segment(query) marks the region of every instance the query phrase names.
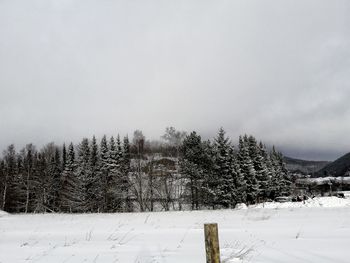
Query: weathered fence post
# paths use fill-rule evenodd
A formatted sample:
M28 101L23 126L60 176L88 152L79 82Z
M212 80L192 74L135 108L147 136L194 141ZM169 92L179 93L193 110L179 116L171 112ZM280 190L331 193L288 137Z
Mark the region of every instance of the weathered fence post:
M206 262L209 263L220 263L220 253L219 244L218 231L218 227L217 223L213 223L215 224L204 224L205 241L206 257Z

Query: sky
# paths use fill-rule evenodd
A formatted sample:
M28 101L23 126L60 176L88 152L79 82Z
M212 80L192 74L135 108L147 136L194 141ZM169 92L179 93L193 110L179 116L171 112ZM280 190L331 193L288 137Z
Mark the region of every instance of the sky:
M134 129L141 129L148 139L159 139L168 125L187 131L197 130L204 138L213 138L221 125L235 142L240 134L252 134L269 145L273 144L287 156L317 160L333 160L350 150L350 106L350 1L278 1L257 1L151 0L147 1L139 0L0 0L0 151L13 142L18 148L30 142L40 146L52 141L59 143L72 141L77 142L84 137L118 134L132 136Z

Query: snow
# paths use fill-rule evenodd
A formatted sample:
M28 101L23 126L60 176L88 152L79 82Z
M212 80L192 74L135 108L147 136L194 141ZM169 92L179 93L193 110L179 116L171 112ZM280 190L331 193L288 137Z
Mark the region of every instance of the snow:
M314 197L316 198L311 198L305 201L305 203L303 202L285 202L287 203L269 202L263 203L256 205L250 206L250 208L269 208L273 209L282 208L292 208L313 207L350 207L350 199L341 198L335 197Z
M247 205L244 203L240 203L236 205L235 209L248 209Z
M183 262L205 262L203 223L218 222L222 263L249 262L348 262L348 245L350 241L350 199L342 199L334 197L324 197L309 200L304 203L265 203L263 208L259 205L232 210L169 212L108 214L85 214L81 215L57 214L6 215L0 217L0 263L15 262L116 262L129 263L164 262L168 263Z
M1 210L0 211L0 217L6 215L7 215L7 213Z
M343 193L345 197L346 198L350 198L350 191L341 191L341 193Z

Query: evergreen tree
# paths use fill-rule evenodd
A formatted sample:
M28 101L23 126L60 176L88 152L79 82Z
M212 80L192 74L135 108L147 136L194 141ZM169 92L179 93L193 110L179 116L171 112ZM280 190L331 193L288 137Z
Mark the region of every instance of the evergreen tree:
M27 213L32 211L33 209L31 203L31 197L33 194L33 183L35 167L34 166L34 157L36 153L34 146L32 144L28 144L21 152L21 153L23 160L23 178L22 183L20 187L22 192L25 197L24 198L24 212Z
M269 169L269 163L268 156L265 145L264 146L262 142L260 142L258 146L258 153L257 158L255 161L256 165L257 177L259 184L259 197L260 197L264 200L269 196L270 192L270 184L271 172Z
M14 185L13 189L15 198L15 212L19 213L24 211L25 203L25 190L24 185L25 181L24 172L24 162L23 149L22 149L19 154L16 155L16 171L14 177L13 185Z
M4 193L6 181L5 168L5 164L4 160L0 159L0 205L1 209L3 209L4 197L5 191Z
M69 146L66 163L65 167L62 174L61 181L60 201L60 205L61 211L66 212L75 212L80 211L81 205L81 196L76 194L80 189L80 183L77 176L77 168L76 164L74 147L72 143Z
M270 156L273 168L275 172L274 176L272 179L272 185L274 192L275 190L275 195L274 197L282 195L288 195L290 191L290 185L291 183L288 177L288 172L286 168L284 163L282 154L281 153L276 151L275 147L273 147L272 152L271 150Z
M268 171L265 160L264 156L264 149L261 143L261 145L258 144L256 140L253 136L249 136L248 138L249 150L250 156L253 162L254 168L256 172L256 178L258 182L258 191L257 195L258 199L260 199L264 200L266 197L268 190Z
M100 147L100 156L99 161L100 159L99 166L100 164L99 171L100 173L101 187L103 198L102 204L101 211L104 212L108 211L108 201L109 201L108 197L109 185L108 186L109 180L109 152L106 135L104 135L101 140Z
M34 193L33 200L33 206L34 212L38 212L40 213L44 212L48 210L48 196L50 181L48 180L49 178L47 172L47 163L44 155L41 151L40 153L36 153L34 158L35 164L35 171L33 179L33 184L34 188L33 189Z
M199 203L205 206L210 207L214 209L217 205L221 205L218 202L218 175L215 170L215 154L216 154L213 143L210 142L210 139L201 143L201 154L202 154L198 160L198 167L200 167L198 175Z
M81 200L83 205L81 208L82 211L88 211L88 204L87 206L88 194L87 190L88 188L88 177L89 179L91 173L90 160L90 151L89 140L86 138L84 138L79 145L78 150L77 174L77 177L79 181L81 186L80 199Z
M225 208L231 207L235 205L234 194L235 187L232 167L233 157L232 158L233 150L233 146L230 144L229 139L225 136L225 132L222 127L214 141L215 157L215 166L214 166L216 186L213 190L216 203Z
M283 176L283 172L280 165L279 156L278 152L275 149L275 147L273 147L271 152L270 153L271 167L273 171L273 176L271 179L271 188L272 192L271 196L273 199L278 196L280 196L283 194L283 190L285 182Z
M203 202L203 194L201 191L205 182L205 178L207 178L208 170L211 165L210 160L207 159L208 155L209 149L208 145L203 143L200 137L194 130L190 135L186 136L183 142L181 149L180 170L184 176L189 182L190 196L191 208L198 210ZM216 188L207 182L205 188L208 190ZM215 194L214 192L210 192L209 195L211 195L208 200L212 199Z
M52 180L52 184L50 196L51 197L50 206L53 211L59 211L59 196L60 188L61 184L60 183L62 171L61 157L59 148L55 146L55 151L54 155L51 159L50 164L50 172Z
M101 180L100 165L99 153L97 144L95 136L93 136L90 147L90 157L89 161L90 171L87 175L88 175L85 188L86 192L86 207L87 211L92 212L98 212L102 211L103 207L103 192Z
M120 212L125 211L125 202L127 194L127 192L125 188L128 187L128 181L126 177L124 175L123 166L124 162L123 157L123 151L119 134L118 135L116 141L116 193L116 211Z
M63 171L65 167L67 162L67 153L65 144L64 142L62 149L62 169Z
M106 191L107 191L106 210L108 212L115 212L116 210L120 210L121 205L118 199L118 195L120 194L118 190L118 184L119 168L117 147L115 143L115 141L113 135L110 139L109 145L108 160L107 162L108 168L107 186Z
M230 157L232 158L231 165L231 170L233 178L234 189L232 194L233 196L234 206L238 203L246 203L247 199L247 186L244 175L241 170L238 158L235 154L233 148L231 148Z
M273 160L272 159L272 154L266 151L265 163L266 163L268 174L268 183L267 196L271 199L273 200L277 195L276 194L278 190L277 183L279 181L275 181L279 178L276 178L276 172Z
M246 134L243 138L240 135L239 142L239 164L242 172L244 176L246 182L246 186L247 202L250 203L255 203L258 193L259 187L258 182L256 178L256 173L253 162L250 155L248 138Z
M150 209L148 199L152 198L151 207L157 207L152 203L157 195L163 208L168 210L176 195L181 210L182 200L188 200L193 210L201 207L222 208L234 207L238 202L252 203L264 199L289 194L291 186L288 170L286 168L282 154L273 147L270 152L252 136L240 136L238 153L221 127L214 141L203 141L197 133L193 132L183 139L173 128L169 128L164 139L168 141L168 145L154 144L147 143L141 131L136 131L134 135L134 144L132 149L127 136L121 144L119 134L116 140L112 137L108 142L104 135L98 148L95 136L90 141L84 138L75 151L72 142L68 148L68 154L65 145L60 149L51 142L38 152L32 144L27 145L17 154L13 145L9 146L0 159L0 208L10 212L45 212L49 211L68 212L111 212L134 211L133 202L138 202L141 210ZM174 156L174 148L168 147L175 139L177 148L182 141L179 160L168 160L172 165L152 157L151 161L145 153L159 153L163 156ZM151 176L146 178L145 173Z

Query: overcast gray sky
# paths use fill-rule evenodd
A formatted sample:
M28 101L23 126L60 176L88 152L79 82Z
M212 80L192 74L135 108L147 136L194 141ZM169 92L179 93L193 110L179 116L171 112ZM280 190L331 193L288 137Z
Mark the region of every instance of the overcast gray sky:
M14 142L18 148L29 142L41 145L48 142L77 141L86 136L121 133L130 135L136 129L142 129L147 137L157 139L168 125L187 132L194 129L207 137L213 137L221 125L234 140L242 133L250 133L269 144L275 144L287 155L303 158L331 160L350 150L350 1L246 1L160 0L156 1L58 0L0 0L0 150Z

